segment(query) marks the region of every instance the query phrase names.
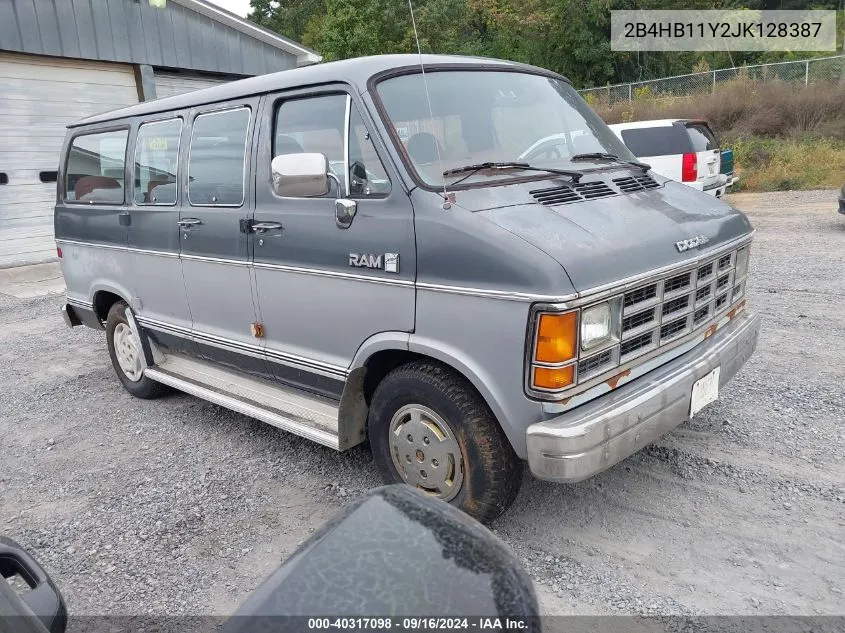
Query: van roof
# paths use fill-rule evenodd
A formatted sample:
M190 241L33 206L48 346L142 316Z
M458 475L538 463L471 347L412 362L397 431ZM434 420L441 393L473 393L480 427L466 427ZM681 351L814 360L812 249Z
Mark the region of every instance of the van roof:
M302 86L332 83L348 83L360 93L367 92L367 81L373 76L385 71L420 66L420 56L415 54L392 54L356 58L302 67L231 82L175 96L159 99L88 117L67 126L74 127L107 122L125 118L188 108L250 95ZM424 54L421 59L426 70L451 66L469 66L493 70L501 68L518 69L557 77L568 82L565 78L545 69L510 61L479 57Z

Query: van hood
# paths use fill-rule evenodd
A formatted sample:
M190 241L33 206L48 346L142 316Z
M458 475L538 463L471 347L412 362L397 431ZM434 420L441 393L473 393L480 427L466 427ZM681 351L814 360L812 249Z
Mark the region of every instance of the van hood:
M718 199L676 182L654 177L662 186L649 190L563 204L545 206L536 201L530 191L567 184L567 180L559 179L459 191L456 195L456 204L537 247L562 265L576 291L580 293L635 275L686 261L749 233L752 229L746 217L739 211ZM679 252L676 242L703 235L708 240L700 246ZM601 179L613 188L612 178L621 174L611 174ZM592 182L600 179L586 176L581 182Z

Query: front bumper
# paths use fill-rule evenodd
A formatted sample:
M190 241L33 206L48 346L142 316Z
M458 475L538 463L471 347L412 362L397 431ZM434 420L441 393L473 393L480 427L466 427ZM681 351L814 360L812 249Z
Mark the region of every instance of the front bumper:
M692 384L720 365L720 388L726 384L753 353L758 339L760 317L746 310L737 315L731 323L689 352L632 382L560 416L529 426L527 430L527 450L530 469L537 478L559 482L574 482L588 478L614 465L665 434L689 418Z

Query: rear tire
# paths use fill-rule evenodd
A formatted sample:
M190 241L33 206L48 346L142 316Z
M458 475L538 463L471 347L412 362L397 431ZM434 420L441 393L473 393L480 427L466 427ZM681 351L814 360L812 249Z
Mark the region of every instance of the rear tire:
M142 350L139 349L130 323L126 316L127 304L122 301L117 301L110 308L106 322L106 331L108 351L115 371L124 388L133 396L144 399L153 399L170 392L168 387L143 375Z
M368 435L376 465L386 483L407 483L452 504L482 522L490 522L507 510L515 499L521 484L524 465L514 451L495 418L479 394L465 378L450 368L432 361L415 361L392 370L381 382L373 395L368 418Z

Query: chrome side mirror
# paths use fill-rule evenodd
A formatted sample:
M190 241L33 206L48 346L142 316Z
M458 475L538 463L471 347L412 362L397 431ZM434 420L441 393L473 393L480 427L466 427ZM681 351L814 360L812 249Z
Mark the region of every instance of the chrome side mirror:
M338 199L335 201L336 223L337 227L343 229L349 228L351 225L357 210L357 204L355 201L347 199Z
M316 197L325 196L329 190L329 165L327 157L320 153L296 153L279 155L271 160L272 187L275 194L284 197Z

